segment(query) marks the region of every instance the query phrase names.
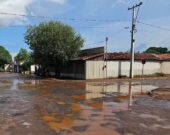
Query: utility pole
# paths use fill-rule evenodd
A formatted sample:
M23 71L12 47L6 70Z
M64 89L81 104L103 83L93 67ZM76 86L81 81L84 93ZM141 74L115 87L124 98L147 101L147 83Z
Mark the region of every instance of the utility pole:
M129 95L128 108L129 108L129 110L132 105L132 97L133 99L132 94L133 94L132 89L132 82L130 80L129 85Z
M107 63L108 53L107 48L108 50L108 37L106 37L106 41L105 52L105 60L106 64L105 62L106 72L106 80L107 78Z
M142 4L142 2L138 3L140 4L137 4L130 8L128 8L128 10L132 10L132 23L131 38L131 53L130 68L130 78L133 78L134 76L134 71L133 73L134 67L134 53L135 39L134 35L135 36L136 27L136 23L137 15L135 18L135 10L136 8L141 6Z

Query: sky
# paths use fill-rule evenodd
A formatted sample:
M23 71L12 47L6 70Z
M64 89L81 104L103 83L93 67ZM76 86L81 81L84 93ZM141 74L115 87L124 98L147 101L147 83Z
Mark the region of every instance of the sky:
M29 45L25 44L24 38L24 34L26 31L28 25L36 25L43 21L48 21L51 19L36 18L26 17L7 15L1 14L2 13L9 13L30 15L39 16L47 16L50 18L56 18L54 19L72 26L76 32L81 34L85 41L83 49L97 47L105 45L105 38L108 37L109 38L108 45L108 52L119 52L128 51L130 48L130 44L131 18L132 12L127 8L142 1L144 3L140 8L138 16L138 21L144 22L149 24L156 25L170 29L170 0L0 0L0 44L9 50L12 55L15 56L21 48L29 49ZM143 51L147 48L152 46L159 47L168 47L170 50L170 31L160 29L137 23L137 31L135 37L136 38L135 49L137 51ZM97 20L95 21L87 21L89 20Z

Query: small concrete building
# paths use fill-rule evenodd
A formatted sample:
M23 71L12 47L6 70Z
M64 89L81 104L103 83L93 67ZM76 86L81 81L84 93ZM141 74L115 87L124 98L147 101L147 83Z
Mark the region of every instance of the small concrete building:
M98 53L100 54L96 54L79 57L75 59L70 61L66 67L62 69L60 76L63 77L67 77L77 79L93 79L112 78L125 77L129 77L130 65L130 54L128 53L109 53L106 55L103 53ZM145 75L164 74L170 74L170 54L159 54L161 55L154 54L136 53L135 56L134 71L134 75L137 76Z

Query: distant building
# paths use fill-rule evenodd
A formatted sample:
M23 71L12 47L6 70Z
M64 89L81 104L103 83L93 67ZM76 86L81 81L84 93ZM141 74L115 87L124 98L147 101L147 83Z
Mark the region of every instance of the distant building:
M14 62L12 66L13 68L13 70L11 70L15 73L19 73L30 74L34 74L39 68L39 66L37 65L31 65L28 70L29 71L24 71L22 65L23 67L24 61L20 62L17 61L15 57L14 59Z
M11 64L5 64L4 67L4 71L7 72L12 72L13 70L13 68Z

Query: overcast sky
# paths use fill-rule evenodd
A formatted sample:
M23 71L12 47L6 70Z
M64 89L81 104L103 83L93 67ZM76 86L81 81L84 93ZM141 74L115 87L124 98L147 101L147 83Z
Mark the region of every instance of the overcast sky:
M141 2L138 0L0 0L0 13L5 12L10 13L14 13L39 16L47 16L52 17L59 18L59 20L70 25L75 28L76 31L80 33L85 40L84 48L101 46L105 43L92 44L105 40L105 36L109 37L109 51L125 51L129 50L130 46L130 29L124 29L131 26L131 11L128 11L128 7L131 7L133 4ZM0 15L0 44L6 47L13 55L17 53L20 48L29 48L24 42L24 34L26 30L26 26L29 24L37 24L45 20L38 18L34 18L24 17L5 15ZM151 24L156 25L170 29L170 0L140 0L144 2L140 9L138 21L147 23ZM150 27L142 24L137 24L136 43L136 51L142 51L148 47L153 46L157 46L168 47L170 50L170 31L167 31ZM95 22L86 21L86 19L94 19L99 20ZM82 21L76 20L70 20L67 18L73 18L82 19ZM101 20L115 20L115 22L105 21L99 21Z

